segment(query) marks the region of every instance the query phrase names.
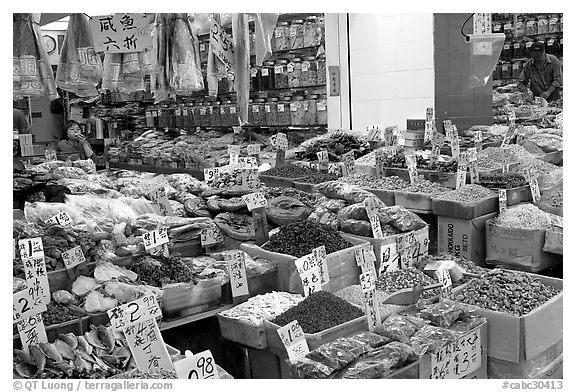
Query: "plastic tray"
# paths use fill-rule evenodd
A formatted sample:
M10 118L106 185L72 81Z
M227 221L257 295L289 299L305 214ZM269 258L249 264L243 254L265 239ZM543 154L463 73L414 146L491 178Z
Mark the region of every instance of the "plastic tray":
M450 200L434 197L432 199L432 209L434 214L438 216L451 217L459 219L465 219L470 220L480 216L499 211L499 202L498 195L496 194L493 196L473 202L465 202Z
M268 342L266 332L264 325L258 326L255 325L243 320L230 318L217 314L220 327L220 332L222 337L227 340L258 349L263 349L268 347Z
M365 315L357 318L317 333L312 334L304 333L305 337L310 350L314 350L324 344L341 337L347 336L356 332L368 330L368 323ZM276 330L281 326L266 320L264 322L269 348L271 352L279 356L286 356L287 354L284 346Z

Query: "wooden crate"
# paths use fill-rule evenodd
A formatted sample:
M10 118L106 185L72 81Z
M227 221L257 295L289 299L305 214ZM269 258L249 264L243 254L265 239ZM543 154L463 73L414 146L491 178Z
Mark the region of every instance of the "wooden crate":
M220 327L221 335L224 339L250 347L258 349L262 349L268 347L268 341L264 325L258 326L255 325L243 320L229 318L218 313L217 316Z

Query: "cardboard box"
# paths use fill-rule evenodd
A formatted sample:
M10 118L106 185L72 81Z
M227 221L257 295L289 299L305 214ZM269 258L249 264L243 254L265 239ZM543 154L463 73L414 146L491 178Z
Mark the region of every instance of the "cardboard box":
M478 314L487 318L489 327L488 334L488 358L517 363L533 360L554 345L563 340L563 293L561 292L544 304L521 317L502 312L494 311L471 305L466 305L475 309ZM563 280L534 274L528 274L538 279L544 284L560 290L563 288ZM453 295L457 295L465 286L454 289Z
M495 217L498 213L491 213L486 215L469 220L440 216L438 218L438 253L446 253L473 261L480 266L487 266L485 261L486 255L485 224L487 220Z
M542 271L562 262L562 257L556 254L550 253L544 251L545 239L546 232L539 230L531 230L504 228L494 224L493 220L486 221L486 262L490 264L503 265L530 272L537 272Z
M563 256L563 229L553 226L552 231L546 231L545 238L545 242L543 250L546 252L559 254Z
M552 366L563 353L563 341L562 341L545 350L535 358L529 361L518 363L513 363L492 358L488 358L488 377L495 379L528 379L541 378L540 374L544 372Z

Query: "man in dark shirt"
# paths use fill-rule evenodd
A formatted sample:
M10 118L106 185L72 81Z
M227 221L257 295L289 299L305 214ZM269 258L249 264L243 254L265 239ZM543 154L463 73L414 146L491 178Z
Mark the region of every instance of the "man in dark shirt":
M523 70L520 75L519 80L518 87L520 91L525 92L530 88L531 92L536 96L543 98L547 101L553 101L559 99L559 90L562 86L563 82L562 65L560 61L555 56L544 53L544 42L534 42L531 47L530 52L530 59L525 64Z

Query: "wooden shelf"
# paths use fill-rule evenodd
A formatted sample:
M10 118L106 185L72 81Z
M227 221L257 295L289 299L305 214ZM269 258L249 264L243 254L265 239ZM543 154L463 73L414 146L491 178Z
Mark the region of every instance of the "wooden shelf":
M227 304L215 309L200 313L176 319L167 321L162 320L159 324L159 327L161 331L167 330L198 321L214 316L219 313L223 311L231 309L235 305L231 304Z

